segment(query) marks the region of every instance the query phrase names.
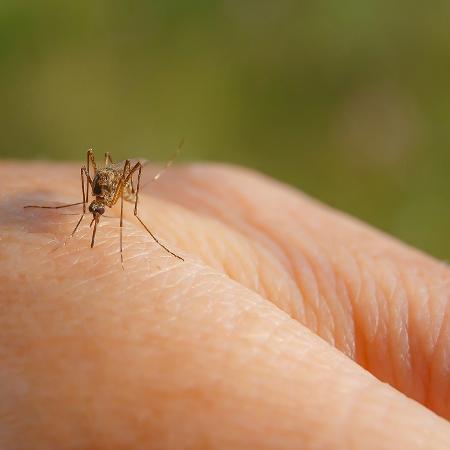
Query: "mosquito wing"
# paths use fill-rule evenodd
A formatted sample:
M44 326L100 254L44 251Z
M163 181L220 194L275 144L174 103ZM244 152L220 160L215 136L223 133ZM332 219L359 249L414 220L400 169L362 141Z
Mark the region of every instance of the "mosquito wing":
M149 162L150 161L144 158L132 158L132 159L120 161L109 165L106 167L108 168L115 171L123 173L125 166L126 161L129 161L129 167L127 171L127 172L134 167L134 165L139 161L144 168Z

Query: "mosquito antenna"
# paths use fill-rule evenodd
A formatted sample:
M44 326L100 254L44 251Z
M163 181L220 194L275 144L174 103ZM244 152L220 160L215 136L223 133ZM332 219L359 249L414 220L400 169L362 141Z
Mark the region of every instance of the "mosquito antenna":
M146 183L142 185L143 188L152 182L157 181L160 177L168 168L172 166L172 165L179 155L181 151L181 149L184 143L184 138L182 138L175 151L172 155L171 157L166 163L162 169L158 172L148 181Z

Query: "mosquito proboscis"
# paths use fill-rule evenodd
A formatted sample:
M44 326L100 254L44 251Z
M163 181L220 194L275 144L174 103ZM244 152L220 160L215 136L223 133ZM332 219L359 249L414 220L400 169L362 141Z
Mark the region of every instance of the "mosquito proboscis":
M120 162L114 163L109 152L105 153L104 167L97 167L94 155L93 149L87 150L86 165L81 167L81 179L82 201L73 203L55 206L33 205L23 206L28 208L60 209L79 205L83 205L83 211L69 238L74 236L87 212L92 213L91 228L93 224L91 243L91 248L94 246L97 226L107 207L111 208L120 200L120 253L121 263L123 268L123 210L124 200L134 203L134 215L155 242L171 255L183 261L182 257L173 252L157 238L139 216L138 211L139 194L143 164L139 161L133 163L128 159ZM176 154L159 172L154 175L150 181L156 181L160 176L174 161ZM89 193L90 189L93 199L89 204ZM137 173L136 188L133 182ZM178 155L181 144L176 151ZM91 166L93 171L93 177L91 177Z

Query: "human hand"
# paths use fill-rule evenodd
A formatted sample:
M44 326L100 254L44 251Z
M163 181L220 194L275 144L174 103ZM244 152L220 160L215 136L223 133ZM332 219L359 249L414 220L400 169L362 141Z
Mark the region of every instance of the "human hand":
M83 223L74 238L63 244L77 220L81 207L59 210L23 210L24 204L54 204L81 201L78 168L68 164L1 164L2 187L0 205L0 449L182 449L186 448L281 449L392 449L450 449L450 426L443 417L449 419L450 323L448 305L450 298L450 268L352 219L319 204L288 187L242 169L203 165L173 168L140 195L140 215L154 233L186 259L182 262L166 253L143 230L128 207L124 233L124 272L120 264L118 219L101 218L95 247L91 250L89 220Z

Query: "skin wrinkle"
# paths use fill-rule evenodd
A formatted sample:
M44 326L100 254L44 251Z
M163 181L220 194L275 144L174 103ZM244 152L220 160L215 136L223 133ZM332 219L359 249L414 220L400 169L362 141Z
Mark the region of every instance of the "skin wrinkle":
M446 325L441 328L436 344L431 362L430 370L431 374L430 379L430 383L434 386L438 386L441 388L436 390L436 394L432 397L434 401L433 406L437 405L436 409L444 415L447 410L447 406L449 402L449 397L450 393L449 388L449 384L445 382L446 379L450 370L450 358L448 352L448 343L450 339L450 328L448 324L450 317L449 308L450 306L448 302L445 309L444 322Z
M186 190L190 190L188 191L191 192L193 191L193 186L195 186L191 183L187 186ZM261 235L261 233L253 228L252 231L253 234L257 234L258 235L258 239ZM296 298L301 298L302 294L299 290L297 290L298 294L295 294ZM197 189L198 194L199 193L204 192L200 186L200 189ZM232 213L229 209L227 212L227 214ZM273 247L273 243L271 243L271 247ZM304 305L307 303L303 302L303 306ZM215 204L210 206L214 206L215 208ZM196 204L197 204L197 202L193 202ZM268 240L266 239L265 239L266 241ZM265 247L264 245L263 249Z
M254 247L247 241L247 251L249 254L248 259L251 269L248 274L249 282L247 286L265 298L280 298L280 302L284 300L281 295L276 295L276 289L274 289L275 295L271 295L272 290L266 289L265 283L261 282L262 276L258 262L259 258L255 255ZM261 259L265 259L265 255L261 253ZM236 251L236 256L240 257L239 253ZM281 271L280 275L283 273ZM230 278L235 278L231 276Z
M319 271L316 268L315 261L310 256L305 247L301 248L301 244L297 240L297 244L301 249L301 259L304 259L305 263L301 265L297 263L298 259L298 255L293 256L289 250L288 253L295 272L297 276L296 279L299 280L301 275L300 274L305 271L305 266L307 267L310 273L310 280L314 286L314 290L312 290L309 299L313 298L317 299L315 303L315 311L318 323L317 333L328 342L333 345L336 343L335 326L336 326L330 305L326 300L325 302L326 294L323 292L326 286L323 286ZM302 283L297 281L298 286L302 285Z
M277 299L274 303L280 306L294 318L300 321L304 320L304 312L301 306L303 303L299 293L291 277L284 272L277 260L273 260L265 248L256 248L260 246L250 241L249 245L251 249L251 257L255 275L258 285L255 284L255 290L260 293L263 297L270 299ZM273 273L280 274L273 281ZM265 276L265 272L271 273L271 276ZM276 286L274 290L270 285L274 283ZM296 288L291 287L292 283ZM275 266L273 270L271 266Z
M360 347L365 348L367 367L376 368L379 364L371 364L371 359L368 355L372 348L367 344L373 343L372 349L376 352L380 350L380 344L385 350L387 338L387 327L385 319L387 315L387 304L383 296L377 296L377 289L374 278L370 274L363 264L361 254L357 258L360 269L362 282L361 283L361 293L365 293L358 298L358 311L355 320L361 330L363 336L365 333L365 339L361 341ZM384 371L387 372L384 379L390 379L391 375L391 365L382 364ZM376 311L376 320L373 320L374 311ZM375 332L370 332L373 327ZM366 304L364 306L363 297ZM377 360L376 363L381 362Z
M414 361L412 356L411 347L413 343L410 332L411 330L411 324L412 306L404 287L403 272L398 270L397 277L400 279L401 291L400 299L396 302L401 306L402 310L400 313L402 328L401 327L403 344L402 348L403 363L401 367L402 373L404 377L401 385L407 387L403 390L408 396L408 392L412 398L423 398L423 385L417 385L421 378L413 376L415 372Z
M251 281L246 285L256 292L258 292L263 298L274 298L278 300L277 303L282 305L286 303L283 294L277 293L277 289L272 289L265 283L261 281L263 277L258 260L260 259L269 264L270 259L266 257L266 255L263 248L259 258L255 253L253 245L249 242L247 246L249 256L248 258L251 269L249 272L248 277ZM273 270L275 274L284 278L284 273L278 269ZM290 296L289 290L286 288L286 296ZM273 265L276 267L278 265L277 262ZM238 252L236 254L238 257Z
M339 245L336 260L334 264L337 278L342 281L346 291L347 299L350 309L349 314L351 322L348 327L354 334L347 339L351 339L351 347L352 351L349 355L364 367L369 367L366 349L362 335L363 332L359 322L356 318L360 301L363 282L362 272L356 257L351 254L344 245ZM378 319L378 313L376 317L375 327L377 327ZM369 343L372 340L369 334L368 339ZM356 284L356 289L352 286ZM373 313L370 309L368 313Z
M442 295L439 295L439 293L434 292L433 301L429 302L433 307L431 313L431 317L437 317L439 322L438 323L436 336L433 342L432 351L432 355L430 359L433 361L437 350L439 347L439 342L443 334L444 330L448 330L449 326L449 316L448 312L450 305L447 297L444 290L442 288ZM436 313L434 309L435 303L442 307L438 309L443 312ZM428 292L431 293L432 291L432 287L429 287Z
M344 325L343 336L343 353L349 356L351 359L356 360L356 333L354 319L353 305L351 304L349 290L347 285L341 278L340 281L336 286L338 298L343 298L349 306L346 312L345 318L347 319Z
M337 287L337 297L343 299L343 304L345 321L344 326L346 334L346 340L352 344L349 347L349 351L353 359L356 357L356 347L357 341L355 335L355 316L353 299L352 288L353 283L357 285L356 291L360 291L360 275L358 271L355 271L355 260L345 247L339 243L337 243L334 257L332 260L332 271L335 275ZM346 272L351 273L353 270L353 275L346 277L342 274ZM342 270L339 269L340 265L347 266Z
M318 325L324 321L319 320L321 313L319 303L312 301L312 300L321 298L319 290L318 293L307 296L304 290L304 284L298 281L297 282L297 286L302 298L306 299L305 307L311 314L311 311L316 318L307 322L309 327L320 334L324 338L330 342L334 343L333 333L328 328L322 329ZM242 209L244 212L246 221L252 225L252 234L256 229L260 233L262 230L268 241L277 243L277 246L280 250L286 247L280 239L282 233L273 234L270 230L264 227L264 222L256 224L253 222L253 218L249 211L253 205L246 203ZM296 267L289 252L285 249L284 256L288 262L288 267L290 267L293 272L295 279L298 280L301 273L305 268L303 264L302 271L299 271ZM198 187L197 191L202 192L206 191L203 178L193 179L189 181L200 187ZM309 268L313 270L313 277L316 277L313 267L310 262L307 264ZM328 312L328 323L332 323L332 316L330 312ZM239 204L239 202L234 202L234 204ZM313 304L314 308L310 309Z
M220 223L216 223L209 219L209 224L218 227L218 231L216 235L220 236L225 233L230 235L230 239L223 239L217 240L216 236L207 231L201 241L204 248L204 254L210 254L214 254L214 258L213 266L221 269L227 273L230 274L234 272L237 274L241 274L245 276L249 271L244 269L243 267L236 271L235 268L227 264L227 260L222 257L217 258L217 250L223 249L218 254L229 255L230 245L234 254L238 254L237 250L233 248L235 240L234 235L237 239L241 239L240 236L235 233L230 234L229 230L223 227ZM233 265L239 264L241 260L240 258L233 258ZM198 222L198 218L193 218L194 222ZM210 251L211 248L215 249L214 253ZM244 246L248 244L243 241ZM248 284L248 278L246 283L243 284ZM214 241L210 239L214 237ZM213 261L209 260L209 264ZM228 245L225 247L226 242Z
M412 357L410 350L410 338L409 334L411 310L411 303L408 299L404 287L404 281L402 277L402 272L396 268L393 264L390 264L388 273L385 273L385 280L392 277L392 287L388 285L380 284L390 306L389 310L390 314L391 327L388 328L391 330L390 350L392 354L399 351L399 357L394 360L395 363L394 368L398 385L402 386L403 391L408 395L416 399L423 398L423 386L417 386L417 389L413 387L414 381L418 379L413 377ZM383 269L386 272L386 263Z
M435 288L433 293L433 288L430 284L425 278L424 280L423 274L420 274L422 281L424 285L424 290L427 296L427 300L425 303L432 326L430 332L430 343L431 351L435 351L437 341L438 341L441 330L444 325L444 321L445 309L447 304L442 295L442 301L441 299L440 292Z
M391 296L399 293L398 286L399 286L397 277L389 271L389 273L385 273L382 282L378 284L387 305L388 340L389 357L392 362L393 372L393 380L394 386L402 386L403 377L401 373L402 369L402 364L404 360L403 354L404 350L404 342L401 338L401 332L403 328L401 314L398 314L397 302ZM386 280L389 284L389 280L392 280L393 286L385 286ZM382 269L384 272L384 264Z
M305 323L306 317L304 302L299 291L296 287L295 281L288 274L284 277L277 277L274 282L277 283L278 296L285 299L282 309L287 311L293 317L298 319L301 323ZM262 267L262 260L259 264L260 275L259 280L264 286L266 291L269 291L270 287L269 280L272 278L271 275L265 275L268 271L267 266ZM290 287L288 294L290 295L284 295L284 287L287 283Z
M445 304L443 316L435 346L434 345L433 362L436 356L442 353L447 355L447 360L445 365L441 365L450 371L450 362L448 356L448 344L450 340L450 306L450 302L446 302L444 299ZM444 375L448 375L448 372L444 372ZM442 296L445 297L445 294Z
M389 320L390 316L390 305L385 295L385 291L378 285L378 281L373 277L373 273L369 262L364 270L365 286L370 287L365 292L369 292L369 298L373 298L380 308L380 325L379 329L382 333L380 337L377 341L378 345L374 345L370 350L369 356L374 350L377 359L373 367L374 373L383 381L389 381L395 386L397 386L396 373L394 363L389 364L385 364L386 360L390 362L393 361L394 353L392 355L390 333L390 328L391 324ZM362 308L359 315L364 317L364 305L360 304ZM366 323L370 328L370 323ZM367 328L363 326L364 330Z
M298 273L294 273L294 277L300 293L305 302L304 306L306 314L305 315L307 321L306 323L311 330L319 334L320 327L321 323L319 313L319 292L316 279L315 279L313 271L306 261L301 266L301 271ZM290 263L293 269L295 266L292 260ZM301 259L305 259L303 256Z
M446 347L444 347L444 353L446 357L446 363L445 367L447 370L447 375L450 370L450 366L448 346ZM450 387L448 383L447 384L445 389L444 387L444 397L445 401L444 408L446 404L447 406L449 402ZM448 339L449 337L447 333L447 335L447 342L448 344Z
M329 342L335 344L337 336L335 331L338 327L334 320L341 318L342 314L333 314L331 307L341 308L341 304L334 299L334 292L333 288L327 289L329 283L330 277L322 278L322 272L326 267L326 258L320 259L320 252L316 246L312 245L312 240L307 236L299 238L298 232L295 236L290 235L289 240L295 243L297 247L301 249L301 254L306 260L306 264L312 271L312 275L316 281L317 293L308 298L319 298L322 302L316 306L317 310L317 317L325 316L319 323L325 323L325 327L318 327L317 332ZM285 241L287 238L284 233L277 234L273 234L270 229L263 229L268 237L277 242L280 248L287 247ZM298 280L301 272L298 268L296 261L289 250L285 250L296 275L296 279ZM302 283L297 281L297 287L301 290ZM341 349L342 343L338 341L337 346ZM322 270L315 270L318 266ZM324 305L328 310L323 310ZM326 290L324 294L322 290ZM330 301L326 300L330 297ZM259 226L255 223L254 226ZM309 256L312 253L313 257Z
M333 313L332 316L335 317L339 317L343 315L338 313L337 313ZM323 267L325 263L325 260L324 260L319 263L319 267ZM320 296L321 300L322 299L329 297L330 297L330 295L326 295L324 296ZM338 329L340 327L337 325L333 325L334 328ZM330 278L329 276L324 279L328 280L327 279L329 280ZM334 271L332 271L332 273L337 273ZM331 289L331 292L333 292L333 289ZM339 345L338 348L341 348ZM310 265L312 264L310 261ZM329 323L333 323L335 322L331 322ZM353 339L356 339L356 335L355 338ZM358 345L358 343L355 344ZM342 299L341 300L342 302Z
M224 239L221 243L221 254L218 258L222 260L222 265L225 273L248 287L253 289L256 287L251 282L246 275L248 273L252 273L251 267L252 261L246 260L246 267L244 267L243 261L239 255L239 250L235 244L236 240L235 239L231 239L226 241ZM241 240L239 235L238 239L244 251L248 247L245 241ZM234 259L235 266L232 264ZM241 282L245 279L245 283Z
M315 241L310 229L306 228L300 235L296 233L295 237L291 236L303 253L312 257L308 258L309 266L320 269L315 271L315 276L319 281L318 286L323 288L323 295L320 296L326 303L329 310L333 307L341 308L342 311L334 314L335 319L343 316L343 302L336 302L336 290L337 282L336 271L333 267L334 252L330 258L324 252L324 248L320 241ZM333 249L336 247L336 243L332 243ZM335 329L339 328L333 324Z
M431 306L434 301L429 294L427 285L423 279L422 274L415 270L409 271L403 271L402 279L407 293L414 292L418 295L411 296L411 303L413 308L411 308L411 317L413 321L412 325L417 329L421 336L421 338L417 343L417 347L420 348L422 355L429 355L433 348L436 340L435 335L439 328L433 321L431 314ZM427 331L425 334L423 331L423 324L428 324Z
M322 296L329 306L329 309L333 318L331 331L335 337L335 346L339 349L344 351L345 347L342 343L349 340L344 337L340 338L339 334L351 332L353 328L352 321L348 319L349 315L348 307L349 303L345 297L340 297L337 286L338 284L337 274L326 256L319 250L317 253L316 258L318 261L318 266L322 268L322 270L318 272L317 277L324 277L319 281L319 285L326 286L326 292Z
M427 306L432 300L429 298L426 286L417 271L403 271L401 278L406 293L415 290L417 295L413 297L414 301L408 302L409 306L409 325L411 332L409 333L410 347L412 350L410 354L412 369L416 376L412 378L414 382L414 389L417 393L417 396L423 404L428 404L431 393L430 378L430 374L428 369L433 346L431 332L423 332L424 329L430 330L433 326L431 322L430 310ZM414 286L410 283L414 282Z
M358 271L359 277L361 281L358 287L358 295L355 299L354 304L358 305L358 308L360 312L359 317L362 319L367 318L365 324L366 342L370 343L374 341L380 329L381 321L380 317L381 315L381 311L380 304L375 297L376 289L375 285L371 288L366 289L365 292L370 292L369 296L365 295L364 297L360 294L363 292L364 282L367 286L367 279L370 275L364 267L360 255L356 254L354 258ZM372 300L368 305L368 297ZM374 283L373 276L369 279ZM364 342L361 342L363 348L365 349ZM364 312L360 311L364 308Z
M226 227L216 221L208 220L206 224L211 224L217 227L218 231L214 235L207 231L204 234L203 242L209 241L208 247L215 249L213 267L221 269L233 278L247 286L255 288L255 285L251 283L253 277L249 278L247 274L255 274L253 259L260 261L263 257L272 272L279 272L282 277L286 277L285 273L281 272L281 268L277 260L266 258L267 250L258 243L252 241L242 237L239 232L231 231ZM283 304L285 298L298 298L299 294L297 289L293 290L289 287L292 283L288 279L286 284L289 288L285 288L281 294L277 296L275 291L271 290L262 291L258 292L263 295L268 294L268 298L278 305ZM237 254L242 254L242 249L247 247L251 255L244 260ZM216 235L223 236L228 236L228 239L223 239L217 240ZM233 264L226 262L231 261L230 256L230 251L235 256L232 258ZM236 262L245 264L235 269ZM265 287L265 283L261 283L261 287ZM258 280L264 280L260 275ZM298 314L295 318L301 318ZM291 311L296 311L291 307ZM199 220L195 219L195 223ZM239 245L235 244L239 241ZM294 297L290 293L293 292Z
M211 187L211 185L203 183L201 178L190 178L186 186L186 195L183 199L187 205L199 212L205 212L210 217L213 210L213 215L228 224L234 224L239 221L239 227L234 227L242 232L245 236L254 235L255 241L261 241L265 248L269 248L272 254L276 255L278 259L282 262L285 269L289 271L289 263L283 249L280 248L263 233L259 230L244 223L241 219L239 215L230 208L224 209L217 202L214 197L206 194ZM161 190L155 190L154 195L161 195ZM234 206L239 207L239 203L233 201ZM167 188L168 184L165 184L165 191ZM172 196L171 200L176 201ZM230 220L232 216L233 220Z
M430 328L431 332L427 333L430 337L427 341L422 351L424 355L429 355L429 364L425 363L425 358L419 361L421 365L421 377L424 388L423 397L423 404L427 406L431 405L435 403L433 399L434 394L431 382L432 377L431 370L432 366L431 361L433 361L437 342L436 337L433 337L435 328L439 336L440 331L440 324L436 327L433 320L432 307L433 300L431 298L426 284L421 276L416 278L423 282L423 292L422 297L427 299L426 300L423 305L427 314L428 323L431 324ZM416 325L417 328L421 328L421 316L419 315ZM411 285L408 289L411 290ZM408 281L411 282L410 278Z

